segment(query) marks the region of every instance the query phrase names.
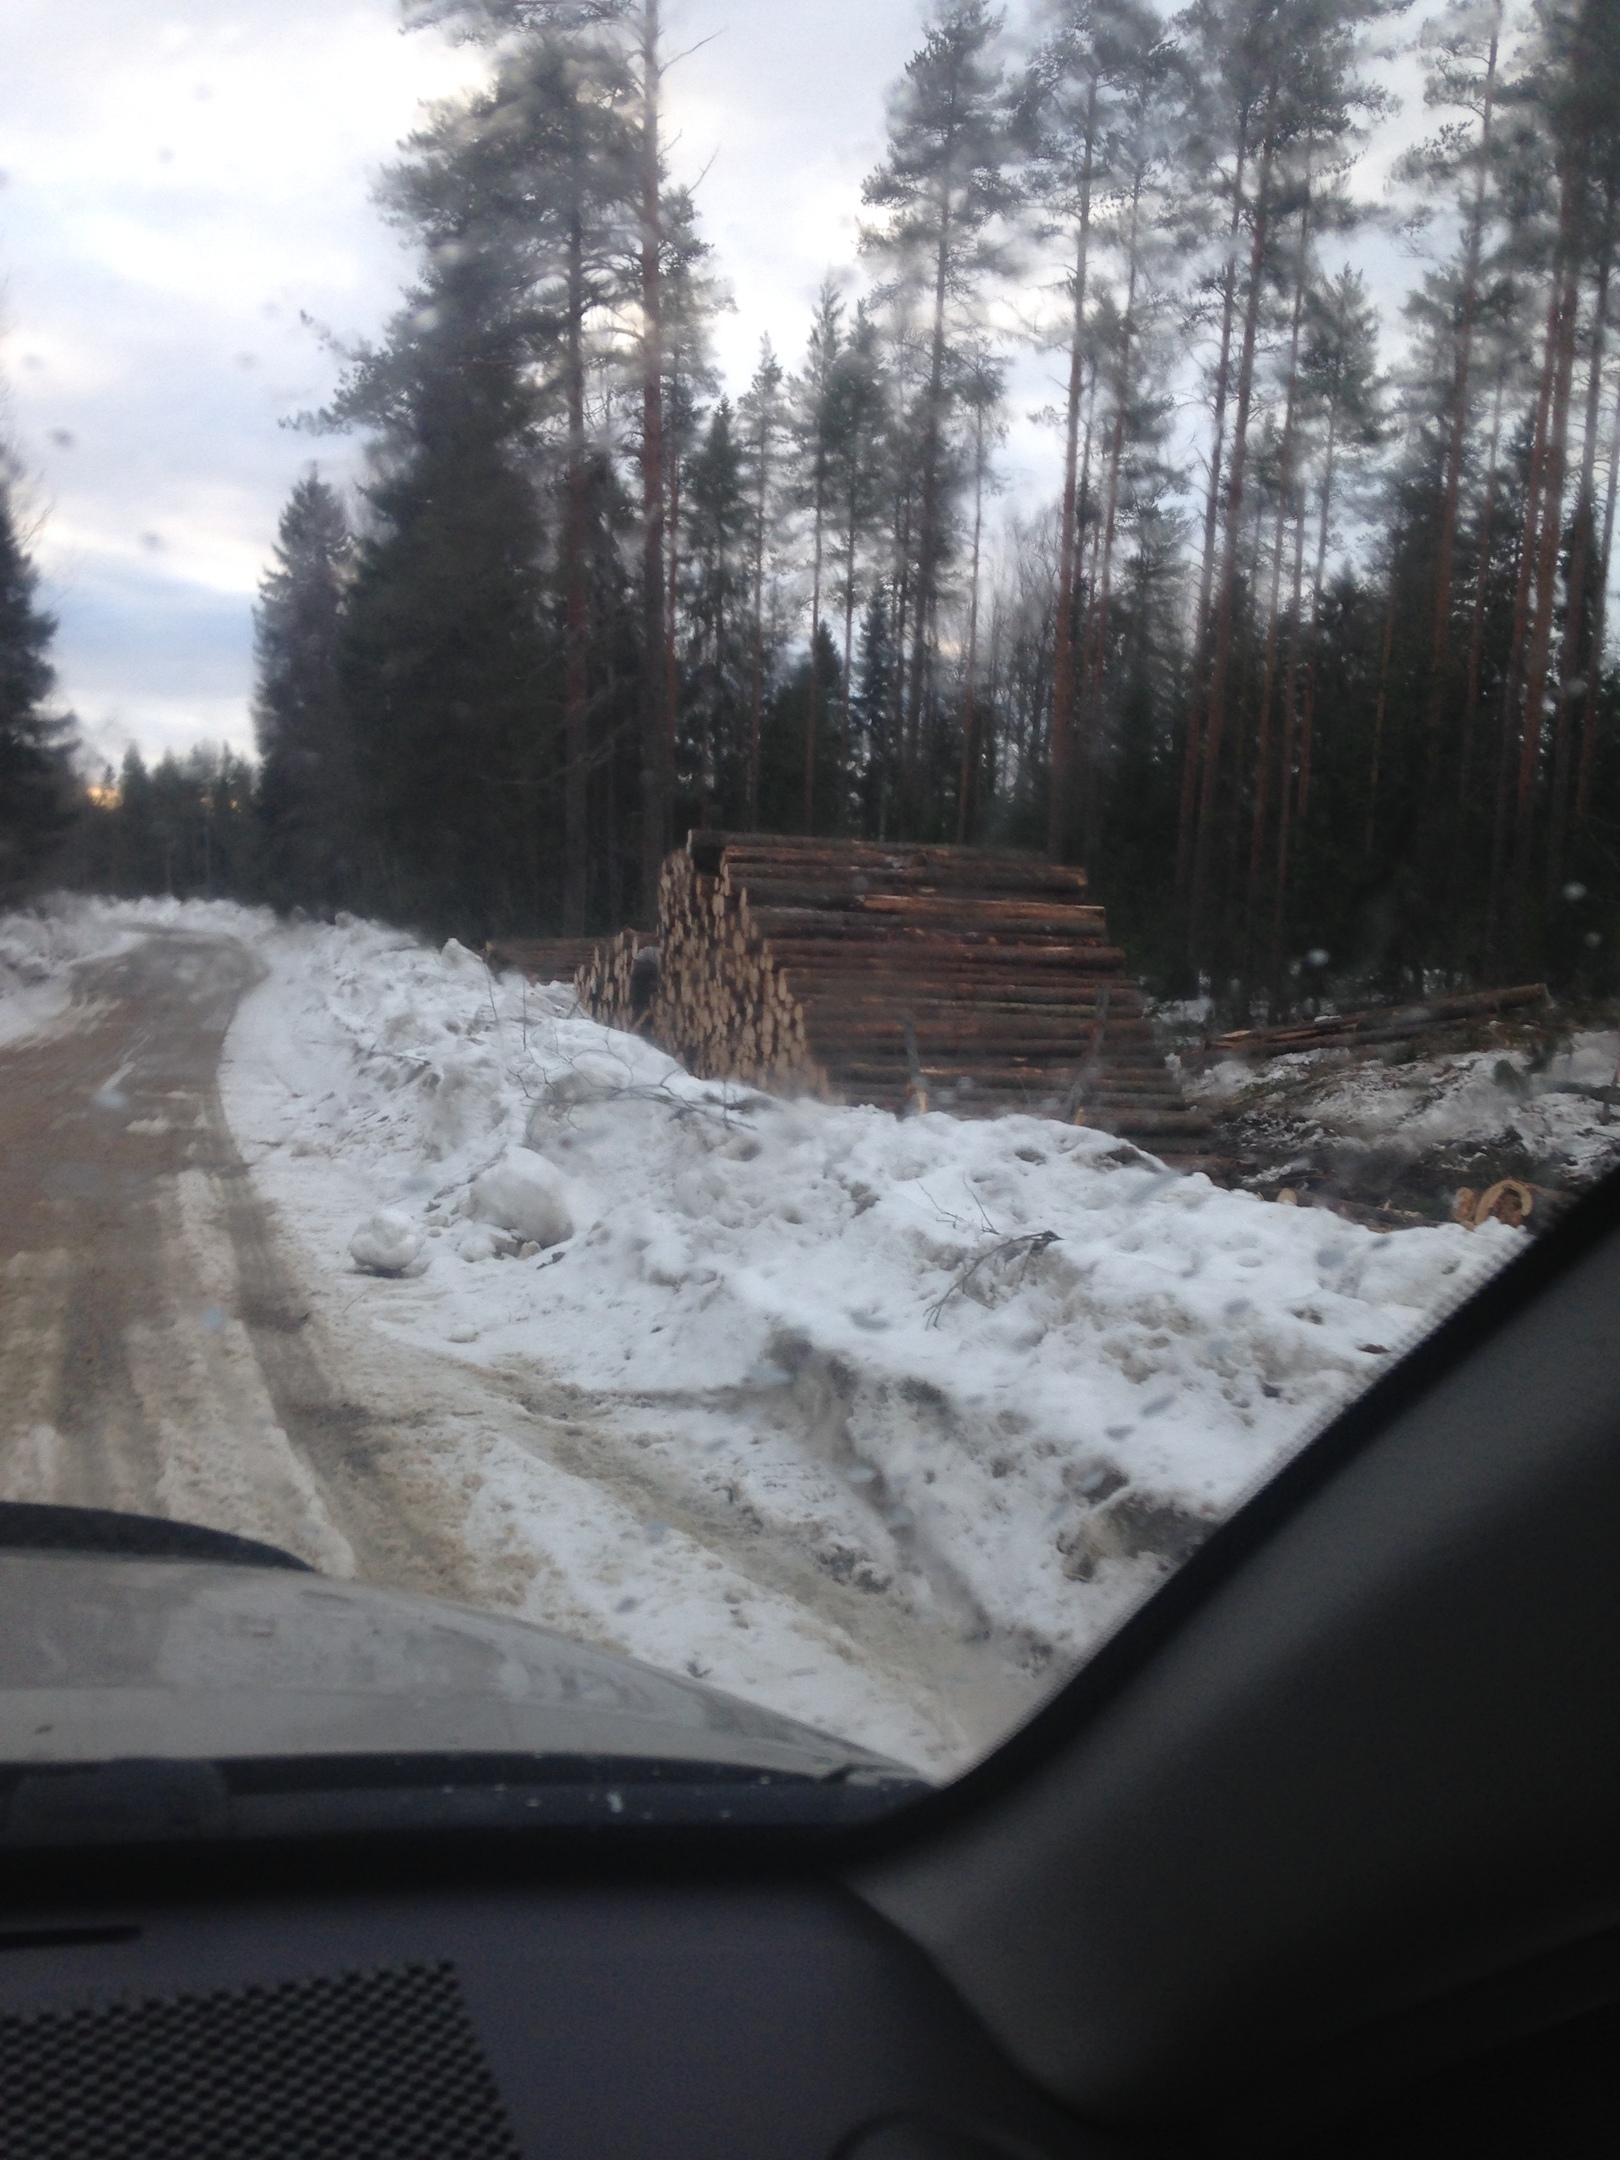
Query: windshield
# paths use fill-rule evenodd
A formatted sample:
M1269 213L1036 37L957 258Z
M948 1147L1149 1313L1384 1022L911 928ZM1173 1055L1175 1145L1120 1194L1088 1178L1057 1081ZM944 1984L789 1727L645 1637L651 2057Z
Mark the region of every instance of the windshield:
M1021 1724L1247 1495L1620 1160L1620 685L1610 628L1620 397L1610 284L1620 218L1620 21L1603 0L1147 4L1147 0L793 0L730 14L708 0L277 0L13 0L0 79L6 460L0 534L0 1502L102 1511L93 1533L0 1507L13 1612L75 1611L3 1670L5 1761L404 1751L657 1761L949 1779ZM160 1518L276 1548L259 1576L248 1551L108 1533L106 1516ZM455 1720L456 1691L524 1693L524 1717ZM640 1708L580 1723L579 1690Z

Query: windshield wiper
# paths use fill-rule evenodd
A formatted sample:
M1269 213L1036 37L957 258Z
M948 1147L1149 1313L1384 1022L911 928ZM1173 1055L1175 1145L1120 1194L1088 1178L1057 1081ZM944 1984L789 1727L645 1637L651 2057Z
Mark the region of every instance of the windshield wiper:
M697 1759L590 1755L484 1756L392 1754L219 1760L133 1759L86 1765L11 1765L0 1769L0 1850L304 1838L397 1832L698 1827L833 1827L865 1822L934 1789L910 1773L847 1764L820 1774Z
M113 1510L49 1504L0 1502L0 1551L22 1551L188 1561L315 1572L304 1561L278 1547L205 1526Z

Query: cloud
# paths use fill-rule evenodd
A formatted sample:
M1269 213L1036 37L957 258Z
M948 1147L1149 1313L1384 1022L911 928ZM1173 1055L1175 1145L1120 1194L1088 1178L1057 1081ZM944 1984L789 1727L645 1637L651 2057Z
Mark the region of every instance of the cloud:
M474 78L482 57L431 38L401 36L390 0L182 0L159 15L140 0L10 0L0 109L9 183L0 195L0 261L6 280L0 341L10 429L46 512L36 550L60 629L55 653L62 696L104 730L125 728L157 750L196 733L250 743L251 605L288 487L314 452L339 479L355 469L353 444L314 445L280 423L330 393L336 365L300 317L306 312L345 332L374 333L394 306L407 261L368 199L374 176L430 99Z

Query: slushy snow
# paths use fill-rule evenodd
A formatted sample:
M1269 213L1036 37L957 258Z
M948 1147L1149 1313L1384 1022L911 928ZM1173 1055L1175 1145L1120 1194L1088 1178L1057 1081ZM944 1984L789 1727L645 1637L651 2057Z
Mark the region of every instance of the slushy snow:
M233 1024L222 1079L227 1112L257 1180L327 1294L416 1245L365 1307L373 1328L495 1375L548 1374L709 1507L871 1601L945 1624L1034 1689L1055 1683L1245 1494L1525 1242L1499 1223L1373 1233L1321 1211L1278 1206L1177 1173L1107 1134L1018 1115L983 1124L786 1100L691 1077L652 1044L584 1019L567 988L493 979L477 955L366 923L278 925L261 912L154 904L83 912L85 945L156 922L238 935L267 967ZM744 1661L706 1676L893 1748L893 1730L849 1707L860 1675L791 1685ZM602 1631L646 1658L684 1659L625 1621Z

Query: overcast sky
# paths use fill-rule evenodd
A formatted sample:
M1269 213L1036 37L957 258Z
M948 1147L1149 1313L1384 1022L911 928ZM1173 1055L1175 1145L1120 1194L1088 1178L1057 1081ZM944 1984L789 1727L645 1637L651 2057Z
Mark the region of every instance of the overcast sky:
M392 309L411 264L369 203L370 183L426 99L474 79L481 57L429 34L399 32L395 0L6 0L0 71L0 366L7 431L24 464L49 602L59 616L59 682L95 753L116 759L131 739L149 753L210 738L250 747L251 606L289 484L314 455L335 478L354 472L355 446L287 432L283 417L324 401L335 366L302 319L307 314L346 337L376 332ZM669 52L696 47L669 76L672 163L679 178L698 181L702 224L737 307L717 325L718 356L734 388L746 381L764 331L796 362L813 293L828 268L854 261L861 180L882 152L884 94L918 40L919 0L669 0ZM1051 446L1022 415L1051 396L1043 362L1025 360L1016 385L1007 474L1015 489L1039 489Z

